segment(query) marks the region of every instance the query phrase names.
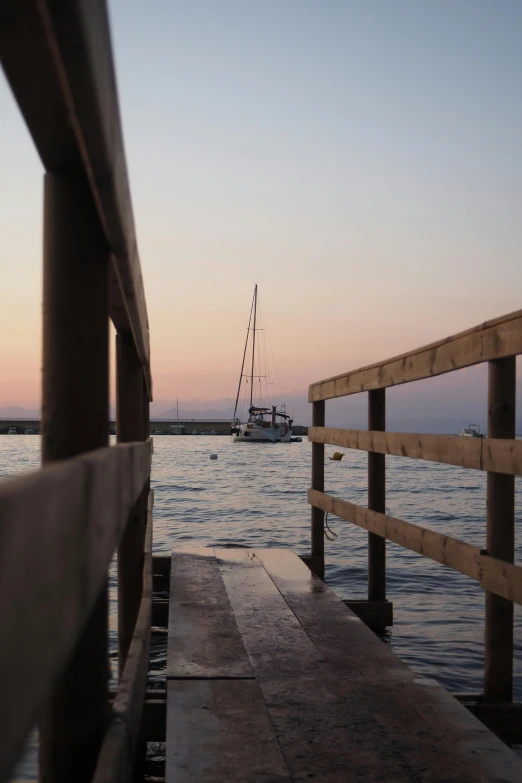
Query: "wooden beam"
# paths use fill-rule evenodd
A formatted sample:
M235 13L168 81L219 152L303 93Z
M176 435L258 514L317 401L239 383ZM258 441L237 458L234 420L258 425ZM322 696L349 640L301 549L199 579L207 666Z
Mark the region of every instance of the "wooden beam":
M142 732L145 742L166 742L166 691L163 697L148 694L143 706L142 725Z
M68 659L100 592L109 564L127 520L131 508L150 472L150 454L148 443L121 445L97 451L47 467L33 475L0 484L0 613L4 638L10 642L0 646L0 723L4 729L0 752L0 779L4 779L19 753L26 735L37 720L43 700Z
M320 509L312 506L311 513L311 549L310 566L321 579L324 579L324 512ZM312 446L312 487L320 492L324 492L324 445L315 442ZM318 402L313 404L312 419L314 427L324 427L325 421L325 402Z
M171 557L163 555L153 555L153 574L162 576L166 577L170 577L171 565Z
M401 433L319 427L310 427L308 433L309 442L328 444L345 448L419 459L473 469L491 471L514 475L522 475L522 442L514 439L484 438L466 438L453 435L436 435L420 433Z
M486 702L511 702L513 690L513 602L488 591L486 597L485 633L484 696ZM511 563L514 559L515 529L514 525L515 509L514 476L488 472L487 479L487 550L490 555ZM498 439L505 438L512 442L515 435L516 379L516 357L489 362L488 417L488 435Z
M140 732L147 685L150 651L152 599L152 512L149 508L147 524L142 599L134 633L118 688L112 706L110 725L104 739L92 783L125 783L131 780L136 752L140 739Z
M344 604L349 608L369 627L373 629L384 629L382 628L393 626L393 603L389 601L353 600L349 599L343 599Z
M482 698L477 699L467 698L461 698L458 693L456 696L472 714L476 716L489 730L509 745L518 745L522 744L522 704L518 703L508 703L504 702L496 703L485 703Z
M336 497L308 489L308 503L362 528L373 532L408 549L445 565L478 581L482 588L522 605L522 567L484 554L480 548L420 526L362 507Z
M147 508L148 486L145 486L130 514L128 523L120 542L117 559L118 581L118 668L122 675L140 607L142 595L144 556L144 541L147 522ZM126 331L116 334L116 436L119 443L147 440L149 433L145 430L144 414L144 398L147 392L144 388L142 366L131 334Z
M79 0L73 3L52 3L47 0L4 0L0 10L0 60L45 169L57 173L81 171L89 184L102 228L112 255L111 274L111 317L117 330L128 329L132 332L140 360L143 364L150 400L152 395L148 322L124 149L107 9L104 1Z
M386 562L385 539L369 531L368 536L368 601L386 601ZM373 452L368 452L368 509L383 513L385 512L385 455ZM373 431L384 431L386 418L386 389L377 389L369 392L368 397L368 428Z
M42 460L44 464L60 461L108 445L109 413L109 359L108 286L109 252L86 179L81 173L67 176L48 173L45 177L44 198L43 330L42 417ZM100 580L93 605L82 625L71 656L55 682L39 722L39 755L40 779L45 783L67 783L73 776L81 783L90 781L108 721L108 579L106 563L104 577ZM59 555L49 550L47 567L52 570Z
M388 387L439 375L490 360L514 356L522 353L522 311L516 311L445 339L378 363L316 382L309 387L309 402L315 402L375 389Z

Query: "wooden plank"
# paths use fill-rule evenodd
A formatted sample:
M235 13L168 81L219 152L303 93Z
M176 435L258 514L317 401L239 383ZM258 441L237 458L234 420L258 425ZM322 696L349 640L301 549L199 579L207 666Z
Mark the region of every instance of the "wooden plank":
M498 559L485 554L477 547L431 530L387 515L375 512L341 499L308 489L308 502L344 520L375 533L408 549L445 565L478 581L482 588L522 605L522 567Z
M346 608L342 600L309 572L290 550L255 550L255 554L323 660L322 680L333 688L315 726L308 728L318 745L329 741L328 730L336 734L337 746L329 765L318 773L316 764L310 768L320 780L335 781L420 780L465 782L480 781L516 781L522 773L522 762L476 720L446 691L431 680L419 677L411 670ZM307 712L298 701L318 684L317 676L301 683L296 679L292 682L294 709L299 710L303 724ZM284 742L274 709L270 710L280 738ZM351 720L340 733L339 729L346 714ZM301 736L306 738L306 723L301 728Z
M484 697L486 702L511 702L513 693L513 659L514 629L513 602L487 591L486 596L484 673ZM511 563L514 559L515 537L515 497L514 476L488 472L487 479L487 550L490 555ZM513 440L515 435L516 381L516 357L488 362L488 434L495 438Z
M425 460L479 470L483 470L515 475L522 475L522 442L514 439L484 438L466 438L453 435L436 435L420 433L399 433L319 427L309 427L308 438L312 443L322 443L352 449Z
M97 451L45 468L36 474L0 484L0 613L4 638L10 642L0 646L0 723L3 727L3 740L0 753L0 779L4 779L17 757L26 734L36 722L39 709L57 675L63 668L102 587L109 564L134 502L150 472L150 453L148 443L122 445Z
M131 780L140 730L146 691L150 651L152 600L152 511L149 507L146 535L146 554L142 578L143 582L142 600L133 636L119 685L112 706L110 723L101 748L92 783L125 783Z
M308 634L263 566L264 550L232 550L216 549L224 579L241 633L251 660L289 770L293 780L306 780L312 778L330 783L344 783L352 781L398 780L412 782L419 779L407 768L376 720L366 708L363 698L354 700L351 683L358 675L357 671L341 670L331 666ZM284 580L295 585L301 602L321 591L323 583L298 559L284 561ZM341 603L345 617L362 627L362 623ZM376 640L375 652L385 647L368 629L364 630ZM282 550L272 550L284 556Z
M522 311L516 311L445 339L378 363L316 382L309 387L309 402L315 402L375 389L388 387L435 376L494 359L498 359L522 353Z
M5 0L0 9L0 60L46 171L83 171L89 184L103 230L112 253L111 316L117 329L131 329L145 373L150 399L152 395L148 322L125 158L107 10L104 1L79 0L73 3L57 4L39 0ZM31 55L29 68L26 54L29 50Z
M312 428L308 431L308 439L312 442L320 442L345 448L413 458L477 469L481 469L483 439L463 438L457 436L410 433L400 433L334 428ZM522 469L522 449L520 455L520 465Z
M225 781L232 783L278 783L291 780L266 707L258 685L254 680L172 680L168 680L167 715L166 783L221 783Z
M196 548L185 551L176 551L172 554L167 669L167 678L192 678L201 679L250 678L254 676L239 632L213 549Z

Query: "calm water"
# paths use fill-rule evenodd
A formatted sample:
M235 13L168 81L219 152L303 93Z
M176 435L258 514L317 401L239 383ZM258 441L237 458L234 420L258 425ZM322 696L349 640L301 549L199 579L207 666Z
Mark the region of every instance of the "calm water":
M286 546L302 554L310 552L309 529L310 511L305 498L310 479L311 445L305 440L299 444L232 444L227 437L207 436L154 437L153 486L155 493L154 524L154 552L167 554L176 545L189 542L222 546ZM387 544L387 586L389 599L394 603L394 624L388 638L396 653L422 674L435 678L451 690L477 692L482 690L484 593L472 580L392 544ZM481 547L485 546L486 474L452 467L387 456L387 512L458 538ZM367 533L331 516L328 523L337 536L335 542L326 541L326 581L343 598L365 598L367 566ZM348 451L341 463L327 460L336 448L326 446L325 488L333 493L360 504L366 504L367 480L367 454ZM39 436L0 436L0 478L16 475L39 467ZM515 687L517 699L522 698L522 613L516 609ZM521 526L522 483L517 479L517 532ZM516 561L522 561L522 538L518 535ZM111 642L114 646L116 630L114 611L111 624ZM218 453L218 461L208 459L211 452Z

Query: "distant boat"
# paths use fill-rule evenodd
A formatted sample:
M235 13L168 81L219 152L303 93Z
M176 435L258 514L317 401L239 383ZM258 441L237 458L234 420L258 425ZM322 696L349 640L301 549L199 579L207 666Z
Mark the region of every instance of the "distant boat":
M255 374L256 348L257 316L257 283L255 287L247 333L235 406L231 428L233 442L292 442L292 419L283 408L278 410L276 406L267 407L261 404L257 405L254 402L254 380L261 376ZM240 397L244 381L250 384L248 418L246 422L242 422L237 414ZM250 374L244 374L247 351L250 337L252 346ZM253 313L253 327L251 327L252 319Z
M480 426L475 424L469 424L468 427L463 429L459 434L460 437L477 438L484 438L484 435L480 431Z
M15 435L17 434L17 430L16 427L10 426L7 432L8 435Z

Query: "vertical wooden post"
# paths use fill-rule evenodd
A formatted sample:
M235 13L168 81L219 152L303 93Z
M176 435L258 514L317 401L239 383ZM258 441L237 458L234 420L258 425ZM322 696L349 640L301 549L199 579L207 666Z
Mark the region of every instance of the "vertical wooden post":
M386 597L386 573L385 550L385 538L370 532L368 536L368 601L384 601ZM368 452L368 508L375 511L385 513L385 455ZM377 389L369 391L368 429L374 431L385 431L385 389Z
M513 684L513 602L488 592L486 594L484 700L488 702L511 701ZM487 479L487 551L489 555L512 563L514 559L514 476L488 472ZM501 438L515 438L516 362L515 356L489 362L488 405L488 437Z
M147 388L144 375L143 376L143 396L143 439L148 440L150 436L150 406Z
M312 570L322 579L324 579L324 510L312 506L311 513L311 562ZM324 493L324 444L312 443L312 488ZM325 401L313 402L312 425L321 427L325 427Z
M109 444L109 353L108 300L109 251L101 230L88 185L82 177L46 174L44 183L43 370L42 405L42 458L44 463L65 459ZM108 693L108 599L105 585L82 632L68 665L53 690L40 722L40 780L46 783L86 783L91 779L109 716Z
M143 491L134 506L119 544L117 561L118 565L118 660L120 676L123 670L135 627L142 595L147 493ZM137 354L132 334L128 333L119 333L116 337L117 370L116 375L116 427L117 441L121 443L126 442L140 441L145 439L145 428L149 425L144 423L145 401L143 368Z

